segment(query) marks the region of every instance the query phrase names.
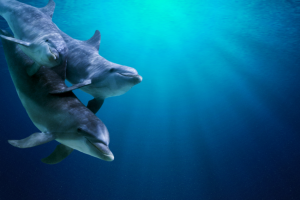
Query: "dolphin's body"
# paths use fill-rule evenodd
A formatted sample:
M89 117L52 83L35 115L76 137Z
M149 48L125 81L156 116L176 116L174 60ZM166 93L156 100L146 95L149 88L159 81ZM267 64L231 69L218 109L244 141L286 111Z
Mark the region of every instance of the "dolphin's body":
M137 72L134 68L129 67L113 63L99 55L100 40L101 36L99 31L96 31L93 37L86 41L75 40L63 32L59 32L65 41L69 49L68 56L67 72L66 73L67 80L73 84L79 84L83 82L91 81L90 85L81 88L81 90L90 94L95 98L90 100L87 107L95 113L99 110L102 105L105 98L121 95L128 91L131 88L142 81L142 77Z
M106 127L101 120L81 103L71 91L57 95L48 94L51 92L66 87L64 81L52 70L43 66L31 77L27 75L26 68L34 63L33 61L23 53L23 52L15 43L2 39L3 46L5 55L11 76L17 91L18 95L30 118L35 125L41 132L32 134L32 135L22 140L10 140L9 143L20 148L26 148L36 146L54 140L56 140L61 143L50 156L41 161L50 164L58 163L66 157L75 149L86 154L108 161L112 161L114 157L108 147L109 141L109 134ZM8 33L1 30L2 34L8 35Z

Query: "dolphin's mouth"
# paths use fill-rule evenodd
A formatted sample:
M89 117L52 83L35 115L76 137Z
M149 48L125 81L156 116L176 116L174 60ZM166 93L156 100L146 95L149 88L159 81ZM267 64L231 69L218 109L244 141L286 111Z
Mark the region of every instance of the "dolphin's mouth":
M48 45L49 50L52 55L54 60L57 60L58 56L58 54L56 54L52 51L51 50L50 46Z
M103 146L107 148L108 149L107 145L102 142L99 142L98 145L94 145L96 144L92 142L87 139L87 141L89 141L95 148L101 152L101 154L106 158L102 158L107 161L111 161L114 160L114 157L112 153L111 152L109 153L104 151L104 149L98 148L102 146Z
M50 46L49 48L49 52L50 51L54 59L55 61L57 57L56 56L51 50Z
M139 83L143 80L142 76L138 75L140 74L125 73L119 73L121 76L128 77L133 79L136 85L137 84Z
M139 77L141 76L137 74L125 73L119 73L120 75L128 77Z

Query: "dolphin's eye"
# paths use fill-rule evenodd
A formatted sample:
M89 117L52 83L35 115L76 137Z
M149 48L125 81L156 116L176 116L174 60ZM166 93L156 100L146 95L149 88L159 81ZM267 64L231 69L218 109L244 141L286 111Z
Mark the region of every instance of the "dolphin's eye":
M115 68L112 68L108 71L111 73L115 71Z
M82 128L77 128L77 131L80 132L82 131Z
M46 39L45 42L48 42L50 40Z

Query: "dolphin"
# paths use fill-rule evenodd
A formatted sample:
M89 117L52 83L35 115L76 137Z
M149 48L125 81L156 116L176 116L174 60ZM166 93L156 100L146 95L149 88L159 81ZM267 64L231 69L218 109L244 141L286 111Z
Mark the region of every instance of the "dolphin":
M8 142L15 147L24 148L32 147L46 143L55 140L60 143L51 155L41 160L45 163L50 164L55 164L61 161L65 158L75 149L81 152L106 161L113 161L114 157L108 146L109 144L109 133L106 127L100 119L79 101L72 91L54 95L49 93L55 90L59 90L66 87L65 83L56 72L44 66L40 67L38 71L32 76L28 76L26 71L27 67L32 65L34 61L32 61L15 43L1 38L3 45L5 56L13 82L16 88L17 93L30 118L34 124L41 132L35 133L24 139L18 140L9 140ZM3 35L11 37L8 32L0 31Z
M52 22L52 18L55 7L55 4L53 0L49 0L48 4L42 8L38 8L13 0L0 0L0 15L4 17L8 24L14 34L14 37L9 37L4 35L0 35L1 38L12 41L20 45L20 47L26 55L35 61L32 66L27 66L27 73L31 76L36 73L41 66L43 66L51 68L59 74L64 81L66 77L67 56L68 50L66 43L59 33L56 25ZM86 81L60 92L66 92L90 84L90 81Z
M80 89L92 95L95 98L89 101L87 106L92 112L96 113L101 107L105 98L122 95L132 88L135 85L141 82L142 78L134 68L117 64L109 61L99 55L100 40L101 38L100 32L96 30L93 36L88 40L82 41L74 39L60 30L59 32L65 41L69 49L66 77L69 82L75 85L90 81L91 84L81 88Z

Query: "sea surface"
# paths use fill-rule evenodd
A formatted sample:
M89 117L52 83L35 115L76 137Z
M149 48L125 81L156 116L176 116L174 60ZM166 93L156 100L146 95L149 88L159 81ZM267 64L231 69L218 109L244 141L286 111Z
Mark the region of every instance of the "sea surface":
M112 162L107 162L76 151L59 164L48 165L39 161L54 150L58 142L54 141L36 147L25 149L16 148L7 143L8 139L22 139L38 131L29 118L18 97L9 73L1 44L0 51L0 200L190 200L300 200L300 2L296 0L98 0L55 0L56 4L53 20L59 28L74 38L87 41L98 29L101 33L100 54L110 61L135 68L143 78L142 82L123 95L106 99L97 115L106 125L110 133L110 148L116 159ZM22 2L41 8L47 4L47 0L22 0ZM77 89L75 93L85 105L93 97ZM0 17L0 28L8 30L8 24Z

